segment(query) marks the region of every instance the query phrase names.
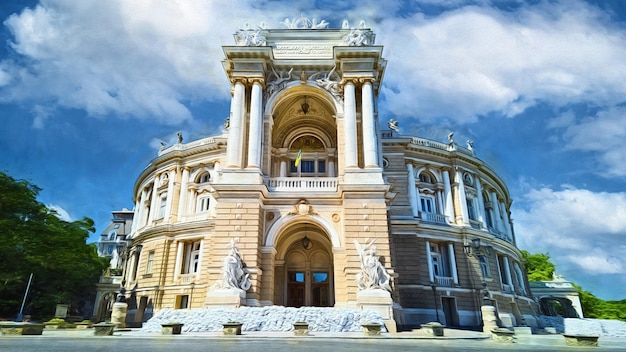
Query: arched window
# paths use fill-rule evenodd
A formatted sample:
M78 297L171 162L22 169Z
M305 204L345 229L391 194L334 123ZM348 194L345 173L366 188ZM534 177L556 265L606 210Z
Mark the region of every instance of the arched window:
M424 171L419 173L418 177L419 183L418 181L417 191L419 195L419 203L420 209L423 213L432 214L439 214L438 199L436 183L436 178L431 173Z
M307 136L301 136L292 143L289 156L290 162L289 172L291 176L318 177L323 177L328 175L328 154L324 145L319 139L313 136L305 135Z
M202 183L206 183L210 182L210 174L209 172L205 172L201 174L198 177L196 182L201 184Z

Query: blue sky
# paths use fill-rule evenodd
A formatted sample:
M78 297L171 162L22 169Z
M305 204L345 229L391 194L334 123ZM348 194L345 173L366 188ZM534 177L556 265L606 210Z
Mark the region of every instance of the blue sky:
M376 44L383 45L388 64L379 104L380 121L398 119L402 133L445 141L448 133L454 130L457 143L472 139L478 156L490 164L506 180L514 200L512 214L519 247L535 253L549 253L559 273L604 299L626 299L626 95L626 1L507 1L363 0L356 2L321 1L127 0L16 0L0 2L0 169L19 179L28 179L43 189L39 200L58 210L66 219L93 218L99 231L90 238L95 241L110 219L110 211L133 207L131 199L135 178L157 153L161 141L172 144L181 130L186 142L219 133L229 110L229 85L221 68L222 45L234 45L233 33L246 24L282 28L281 21L303 15L328 21L331 27L340 27L343 18L355 25L362 20L376 32Z

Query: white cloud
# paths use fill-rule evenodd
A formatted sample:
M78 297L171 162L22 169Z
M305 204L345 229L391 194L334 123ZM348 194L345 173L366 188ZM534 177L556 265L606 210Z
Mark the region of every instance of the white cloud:
M443 116L460 121L475 121L477 115L496 112L509 116L514 116L540 101L559 106L580 102L591 102L600 106L613 105L624 101L623 93L626 89L626 45L623 28L610 28L610 22L599 10L578 1L550 3L542 2L507 12L484 7L469 6L456 9L435 17L425 17L419 14L407 19L387 19L380 27L379 42L385 45L386 53L390 59L384 92L388 103L384 107L399 115L416 116L422 119L432 119Z
M74 221L68 211L58 205L51 204L46 206L48 207L48 208L56 212L58 218L59 218L64 221L70 222Z
M592 165L597 167L597 173L605 177L622 177L626 176L626 165L623 160L626 160L626 151L623 147L626 136L626 107L613 107L599 112L594 116L588 117L577 122L571 121L565 126L565 131L563 137L566 149L598 153L600 165Z
M238 19L229 12L236 6L227 1L212 1L159 2L157 6L151 1L56 1L46 0L36 7L11 16L4 23L14 34L13 49L22 56L23 61L3 62L3 72L12 75L14 84L5 85L1 99L5 101L35 100L70 108L84 109L92 116L103 116L111 113L140 118L153 118L165 123L175 124L192 116L184 103L194 99L212 100L214 95L223 98L228 96L228 86L219 63L222 56L220 45L233 41L226 37L236 30ZM217 11L223 16L214 16Z
M626 193L593 192L585 189L577 189L567 185L559 190L548 188L530 190L514 207L512 211L515 224L518 246L534 253L549 253L559 272L587 289L595 285L584 285L593 281L592 275L603 274L626 274L626 262L622 254L626 252Z
M623 30L612 27L600 11L578 0L522 6L515 10L501 11L488 7L488 1L468 1L482 6L463 6L461 1L439 16L427 17L419 13L406 18L393 17L399 6L397 2L366 1L364 6L328 4L322 9L315 9L316 2L297 3L276 1L270 3L253 1L199 0L165 2L152 0L121 1L94 1L42 0L41 5L10 17L4 23L14 34L14 50L22 55L22 61L2 62L0 101L17 101L26 100L86 110L92 116L102 116L110 113L139 118L150 118L174 124L192 117L186 105L191 100L227 99L229 86L218 62L224 57L220 46L233 44L232 34L245 23L253 25L265 21L272 27L281 29L280 20L301 14L318 18L337 17L337 11L344 11L352 23L364 18L377 34L377 43L385 45L385 56L390 59L383 91L388 103L381 106L399 115L414 116L426 120L442 116L461 121L471 121L478 115L495 111L513 117L542 99L558 105L584 101L610 105L621 99L626 85L626 44Z

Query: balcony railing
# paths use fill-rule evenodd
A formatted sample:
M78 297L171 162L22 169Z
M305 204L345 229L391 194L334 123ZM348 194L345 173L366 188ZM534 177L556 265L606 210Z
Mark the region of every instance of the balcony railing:
M189 274L182 274L179 276L179 280L181 284L186 284L194 282L194 281L196 277L196 273L193 273Z
M452 287L454 286L454 282L453 277L447 277L439 276L435 276L435 281L436 279L437 286L444 287Z
M447 224L446 217L445 215L432 213L421 212L421 217L423 221L441 224Z
M330 177L280 177L276 178L272 178L266 179L266 185L270 191L283 191L298 192L302 191L329 192L333 192L337 190L338 182L338 178Z

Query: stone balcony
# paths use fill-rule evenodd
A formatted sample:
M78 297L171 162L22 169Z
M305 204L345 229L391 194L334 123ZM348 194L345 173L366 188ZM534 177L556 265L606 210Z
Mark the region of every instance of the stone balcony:
M338 188L339 178L335 177L277 177L275 178L266 178L265 183L269 191L274 192L336 192Z
M441 214L432 213L420 212L420 216L423 221L432 223L441 224L447 225L448 223L445 215Z

